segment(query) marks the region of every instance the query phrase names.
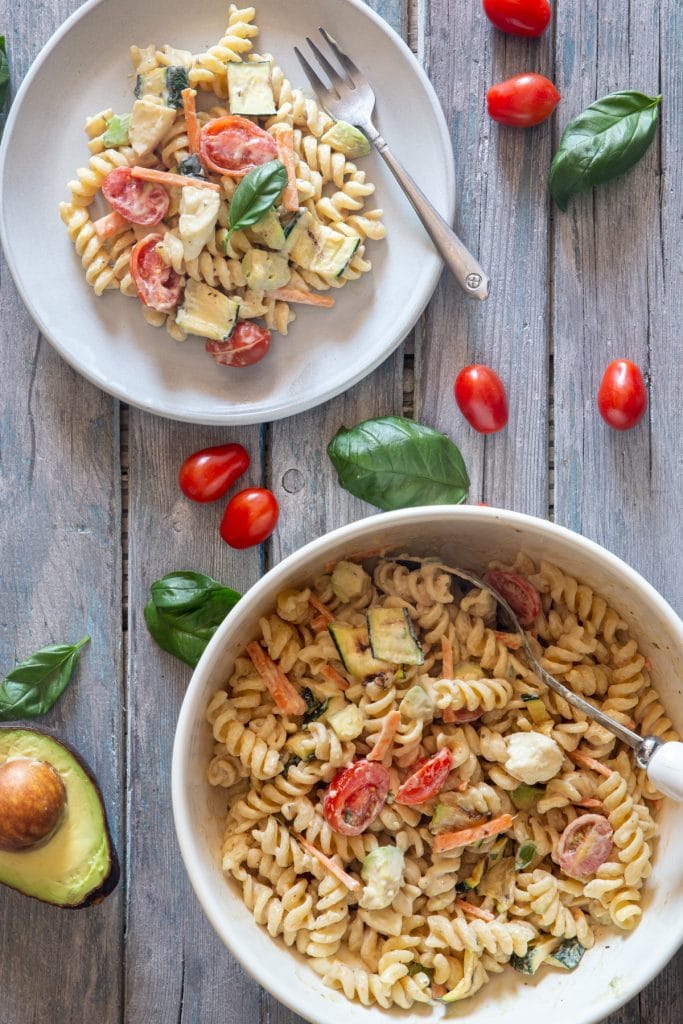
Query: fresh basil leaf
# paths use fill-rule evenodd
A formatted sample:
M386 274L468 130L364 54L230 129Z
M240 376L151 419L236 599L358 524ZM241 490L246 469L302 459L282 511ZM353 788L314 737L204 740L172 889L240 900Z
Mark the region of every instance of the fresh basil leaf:
M282 161L274 160L255 168L244 177L234 192L229 211L229 231L225 241L226 248L233 233L257 223L277 202L287 183L287 171Z
M5 36L0 36L0 110L4 103L9 83L9 66L7 56L6 43Z
M449 438L428 427L402 417L385 417L362 422L350 429L341 428L328 446L328 454L338 474L339 483L352 494L384 510L389 510L420 505L445 504L458 504L465 501L469 487L469 478L459 449Z
M549 181L550 192L559 208L564 211L572 195L608 181L628 170L641 159L651 143L657 126L661 95L653 97L634 91L625 91L610 94L592 104L566 126L551 166Z
M144 608L145 621L152 636L160 647L194 668L216 630L241 597L238 593L203 574L189 571L181 571L167 575L151 584L151 599Z
M10 670L0 685L0 722L37 717L49 711L67 686L80 656L80 650L91 638L86 636L75 645L50 645L39 650Z

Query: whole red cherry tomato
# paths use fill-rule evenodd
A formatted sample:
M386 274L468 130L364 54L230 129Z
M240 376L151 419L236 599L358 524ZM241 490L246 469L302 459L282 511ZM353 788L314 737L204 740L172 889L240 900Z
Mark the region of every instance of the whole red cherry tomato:
M457 376L454 386L455 399L462 413L473 428L482 434L494 433L505 427L508 421L508 405L504 385L496 373L487 366L474 364L464 368Z
M259 544L269 537L275 528L279 514L279 506L277 500L270 490L262 488L249 488L239 492L229 501L220 526L220 534L223 540L233 548L242 549Z
M518 574L505 570L489 570L483 575L483 580L505 599L517 617L521 625L526 627L532 625L542 609L539 592L527 578Z
M498 29L509 34L527 37L538 37L544 32L548 25L551 17L551 10L548 0L483 0L483 8L488 18Z
M630 429L638 424L644 415L648 404L647 390L640 369L629 360L621 359L613 362L607 367L598 392L598 407L601 415L607 424L613 428L622 431Z
M432 798L441 790L451 770L453 758L451 751L447 748L443 749L430 758L409 776L398 789L395 796L395 801L400 804L407 805L418 805Z
M535 73L524 73L494 85L487 91L487 107L489 115L495 120L505 125L516 127L529 127L541 123L551 115L561 98L553 83L543 76Z
M348 836L356 836L362 833L380 813L389 791L390 779L388 771L379 763L366 760L361 760L340 771L329 785L323 800L323 811L328 824L337 833Z
M237 479L246 471L250 464L250 456L241 444L232 443L198 450L189 456L182 464L179 471L179 485L186 497L198 502L212 502L223 496Z

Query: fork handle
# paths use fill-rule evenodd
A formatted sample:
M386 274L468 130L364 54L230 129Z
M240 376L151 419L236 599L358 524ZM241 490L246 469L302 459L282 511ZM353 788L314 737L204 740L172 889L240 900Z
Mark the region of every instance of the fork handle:
M371 132L366 129L366 133L381 155L409 200L448 268L462 289L468 296L481 300L485 299L489 296L490 281L478 262L434 207L394 155L385 140L377 131Z

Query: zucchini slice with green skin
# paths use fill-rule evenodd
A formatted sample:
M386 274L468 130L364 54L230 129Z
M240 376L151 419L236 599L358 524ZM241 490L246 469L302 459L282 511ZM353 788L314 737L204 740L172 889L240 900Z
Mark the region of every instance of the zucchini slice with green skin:
M115 115L108 121L106 129L102 136L102 144L107 148L116 148L129 144L129 133L131 118L131 113L127 113L119 115Z
M227 78L230 110L231 114L251 116L272 116L277 112L272 87L272 61L227 62Z
M510 965L517 971L526 975L533 976L541 966L557 949L562 941L560 938L550 938L529 946L525 955L521 957L513 953L510 959Z
M279 251L284 248L286 240L285 231L275 210L271 209L256 223L249 229L254 239L258 242L275 251Z
M545 791L545 786L530 786L525 784L521 784L510 792L510 797L515 807L519 810L527 811L532 810Z
M327 277L340 277L346 269L360 245L360 236L343 234L321 223L306 209L287 232L286 250L292 261L299 267Z
M369 609L367 613L369 640L374 657L398 665L422 665L424 661L424 653L415 634L407 608L378 607Z
M456 890L462 892L468 892L476 890L482 879L486 864L486 859L482 858L477 864L469 877L464 879L456 884Z
M564 940L555 951L546 958L546 963L550 966L558 967L564 970L572 970L577 967L585 952L585 948L576 938Z
M240 307L238 303L222 293L202 283L189 279L186 284L183 302L176 312L176 323L188 333L214 340L228 340L236 323Z
M139 99L146 97L158 97L164 105L178 109L182 106L182 91L189 86L188 69L182 66L171 66L162 68L157 68L144 74L138 74L134 94Z
M351 675L361 679L367 679L390 674L392 668L387 662L376 659L372 653L367 629L362 626L353 626L343 623L330 623L328 629L344 666Z

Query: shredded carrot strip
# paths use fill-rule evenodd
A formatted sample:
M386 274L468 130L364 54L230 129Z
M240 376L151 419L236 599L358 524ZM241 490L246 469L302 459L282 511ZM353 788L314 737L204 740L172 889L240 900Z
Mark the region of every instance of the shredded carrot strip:
M606 777L611 776L611 771L599 761L589 756L583 751L578 749L568 753L569 758L580 766L594 771Z
M603 806L599 800L593 798L589 798L581 801L576 801L574 805L577 806L588 809L598 809L602 810Z
M447 993L447 986L442 984L438 984L434 983L431 988L433 998L440 998Z
M489 838L509 829L513 820L510 814L506 813L484 824L466 829L442 834L436 837L433 848L437 852L442 852L452 849L470 845L480 840Z
M319 615L312 619L310 623L311 626L315 632L320 632L326 629L328 624L327 619L321 615Z
M263 650L257 641L253 641L247 645L246 649L255 667L271 694L278 708L283 714L292 715L304 714L307 709L307 704L282 671Z
M372 761L381 761L392 746L393 739L401 720L400 712L396 711L391 711L385 717L378 737L372 749L367 756L367 760Z
M198 178L161 171L155 169L136 166L130 169L132 177L140 180L158 183L168 187L183 187L192 186L220 192L220 186L214 183Z
M518 635L496 630L496 636L509 650L518 650L521 648L522 642Z
M337 686L341 689L345 690L349 688L349 683L332 665L324 665L320 670L320 674L329 682Z
M294 143L293 130L289 125L279 124L273 130L277 146L278 157L287 171L288 182L282 194L282 204L285 210L295 213L299 208L299 200L296 176L294 154Z
M442 661L442 670L443 678L452 680L454 667L453 662L453 647L451 642L446 636L442 636L441 639Z
M334 306L335 300L330 297L296 289L283 288L273 290L269 294L275 298L285 302L316 306L328 308Z
M334 621L334 616L327 607L314 593L309 596L309 604L320 613L321 617L325 619L328 624Z
M449 724L456 722L456 714L453 708L446 708L443 713L443 719L444 723Z
M188 147L191 154L195 154L199 152L200 128L196 111L196 90L191 88L187 88L182 90L181 94L188 138Z
M496 918L494 914L482 908L476 906L461 898L456 898L454 902L456 907L462 909L465 914L473 918L488 922L492 921Z
M120 214L113 210L112 212L104 216L93 222L93 227L99 239L105 239L116 235L129 226L129 222Z
M312 844L298 833L292 832L292 834L297 841L329 871L336 877L351 891L355 891L361 888L361 883L348 874L331 859L319 850Z

